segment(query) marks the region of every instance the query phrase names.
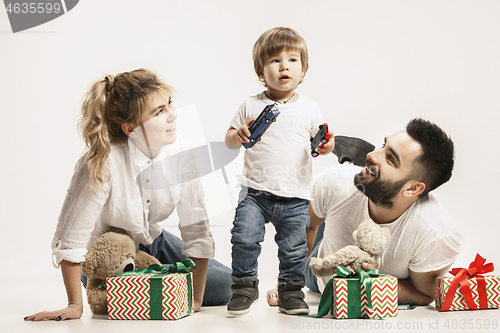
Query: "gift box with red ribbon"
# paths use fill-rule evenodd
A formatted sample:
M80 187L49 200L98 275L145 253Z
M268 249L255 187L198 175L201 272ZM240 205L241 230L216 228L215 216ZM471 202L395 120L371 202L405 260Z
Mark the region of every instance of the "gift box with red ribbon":
M485 264L486 260L477 254L475 260L469 265L468 269L464 268L454 268L449 273L455 277L439 277L435 278L435 303L436 307L439 311L462 310L473 310L493 308L500 308L500 276L482 275L493 271L494 267L493 263Z
M188 271L196 266L189 258L168 268L158 265L153 265L144 269L119 274L106 280L108 319L117 319L156 320L175 320L191 314L194 309L194 303L192 283L192 274Z

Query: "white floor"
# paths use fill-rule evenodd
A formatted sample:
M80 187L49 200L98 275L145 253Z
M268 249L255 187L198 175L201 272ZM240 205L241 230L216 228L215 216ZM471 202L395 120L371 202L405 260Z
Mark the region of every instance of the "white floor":
M66 15L26 32L12 35L6 11L0 10L0 110L2 117L0 183L0 246L3 254L0 271L0 332L122 332L164 330L213 332L295 331L379 331L384 332L475 331L498 332L499 310L467 311L438 313L432 306L403 311L396 318L379 321L316 319L286 316L267 306L265 299L266 290L274 286L277 273L276 249L270 229L260 259L261 299L247 316L228 319L225 307L206 308L190 317L174 322L112 321L92 316L87 306L82 319L65 322L23 322L24 317L42 310L54 310L67 304L60 272L52 267L50 244L74 165L83 149L83 143L76 130L81 98L92 82L105 74L114 74L142 67L152 69L178 90L177 107L197 104L207 141L222 140L237 107L244 97L261 91L262 87L254 75L251 63L251 47L260 33L275 26L291 26L306 39L310 54L310 70L298 93L315 99L336 135L360 136L379 146L384 137L402 129L409 119L420 116L440 124L455 140L457 161L452 180L434 193L456 222L463 236L463 247L454 267L467 267L478 253L498 266L498 196L500 124L499 102L500 46L498 41L500 1L339 1L287 1L286 6L274 6L270 0L243 2L224 0L210 1L115 1L83 0ZM233 217L223 214L210 222L217 243L216 258L229 266L229 231ZM219 186L208 199L213 203L224 202L227 189ZM199 139L201 131L192 131L192 118L188 118L190 127L183 135ZM312 314L316 312L318 297L307 292ZM228 175L242 169L232 163L224 168ZM330 156L318 158L314 163L333 164Z
M87 306L84 315L80 320L60 322L24 322L22 315L33 309L26 301L21 307L10 307L3 304L0 316L2 332L48 332L52 333L63 332L118 332L125 333L141 331L170 330L189 332L236 332L240 333L251 332L288 332L317 331L368 332L374 331L389 332L427 332L431 331L478 332L494 332L499 330L499 311L495 309L491 310L446 312L440 313L434 309L433 305L410 310L401 310L397 317L380 320L362 320L358 319L336 320L329 316L320 319L283 315L275 308L268 307L264 299L266 290L261 290L261 299L253 307L249 314L238 317L232 317L227 314L225 307L208 307L193 315L176 321L121 321L109 320L104 316L92 315ZM319 300L318 296L308 291L305 298L311 307L311 314L315 314Z
M93 316L86 304L83 317L79 320L60 322L24 322L23 317L42 310L54 310L66 305L66 298L59 271L46 266L47 262L30 265L16 265L18 272L7 272L4 268L0 277L0 326L2 332L48 332L52 333L63 332L118 332L125 333L141 331L168 330L191 332L235 332L239 333L269 331L274 332L327 331L341 330L345 332L355 331L360 332L376 331L387 332L426 332L438 329L442 331L499 331L498 319L500 314L499 310L464 311L440 313L434 309L433 305L412 310L400 311L398 317L382 320L336 320L329 316L320 319L283 315L277 309L269 307L266 302L266 291L275 286L277 273L276 245L273 240L273 227L268 225L266 238L260 260L259 276L261 281L260 299L253 307L249 314L239 317L232 317L228 315L224 306L203 308L200 312L177 321L119 321L109 320L104 316ZM229 264L229 229L232 213L228 212L213 219L212 230L217 243L217 258L225 264ZM316 315L319 296L305 289L307 301L311 309L311 315ZM53 232L46 230L47 237ZM37 258L40 253L33 253Z

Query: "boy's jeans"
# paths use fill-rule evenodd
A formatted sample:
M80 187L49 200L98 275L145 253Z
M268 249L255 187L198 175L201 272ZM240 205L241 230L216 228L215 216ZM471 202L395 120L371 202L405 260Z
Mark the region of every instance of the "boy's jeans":
M309 216L308 211L309 201L305 199L280 197L265 191L259 191L252 188L242 187L231 232L232 252L232 263L233 277L249 277L254 281L257 277L257 260L261 252L261 243L264 239L266 222L272 222L276 230L275 240L278 246L279 270L278 282L283 285L288 281L305 281L304 270L307 252L306 231L309 226Z

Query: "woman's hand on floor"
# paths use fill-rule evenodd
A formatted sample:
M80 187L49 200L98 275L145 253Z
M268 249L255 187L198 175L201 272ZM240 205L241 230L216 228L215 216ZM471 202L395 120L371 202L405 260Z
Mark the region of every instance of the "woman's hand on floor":
M79 305L75 304L71 304L64 309L56 311L45 311L37 313L33 315L28 316L23 319L26 321L33 321L54 320L59 321L69 319L78 319L82 316L83 312L83 307Z

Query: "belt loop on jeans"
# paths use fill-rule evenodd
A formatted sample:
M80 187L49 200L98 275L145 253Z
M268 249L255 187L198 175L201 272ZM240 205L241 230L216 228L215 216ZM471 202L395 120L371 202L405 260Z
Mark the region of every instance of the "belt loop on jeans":
M139 250L140 250L147 253L147 254L151 255L151 249L150 245L144 245L140 243L139 246Z
M269 192L261 190L257 190L253 188L249 187L247 188L248 193L257 195L266 196L277 196Z

